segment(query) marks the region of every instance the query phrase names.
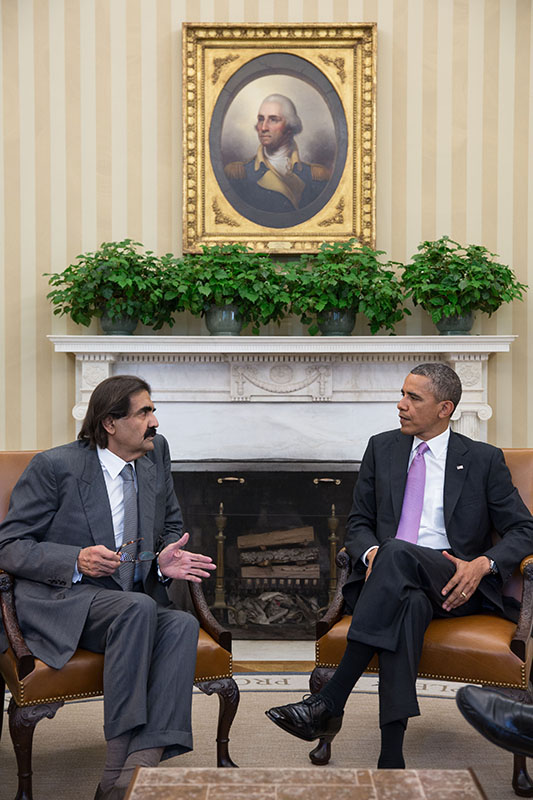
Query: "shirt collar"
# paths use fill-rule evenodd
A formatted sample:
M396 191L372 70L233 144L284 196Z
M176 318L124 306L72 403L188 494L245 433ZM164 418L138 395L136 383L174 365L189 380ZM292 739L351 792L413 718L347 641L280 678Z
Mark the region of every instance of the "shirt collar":
M450 434L450 427L448 426L444 432L426 441L426 443L433 456L437 459L441 458L447 450ZM412 450L416 449L421 444L423 440L416 436L415 436L413 440Z
M135 471L135 462L127 462L108 449L97 446L97 450L100 463L106 470L113 480L118 476L123 468L128 463L130 463Z
M267 167L268 167L270 163L262 145L260 145L257 152L254 165L254 170L258 171L262 163ZM289 161L293 170L300 163L299 154L297 146L293 143L291 150L288 154Z

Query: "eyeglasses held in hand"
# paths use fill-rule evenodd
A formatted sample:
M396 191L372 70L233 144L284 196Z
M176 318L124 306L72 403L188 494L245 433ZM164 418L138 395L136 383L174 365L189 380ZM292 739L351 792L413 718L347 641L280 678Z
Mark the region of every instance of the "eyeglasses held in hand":
M133 554L129 553L123 551L126 547L136 542L143 541L143 537L125 542L116 550L116 554L120 556L120 563L131 562L135 563L153 560L158 554L148 550L138 552L136 559Z

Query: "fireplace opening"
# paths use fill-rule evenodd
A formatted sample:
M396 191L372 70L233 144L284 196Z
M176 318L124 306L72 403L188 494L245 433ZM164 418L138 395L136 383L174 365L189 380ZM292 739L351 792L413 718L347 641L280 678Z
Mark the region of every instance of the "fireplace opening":
M313 639L315 635L315 622L328 605L336 584L335 554L343 543L359 462L287 461L252 461L173 462L172 469L175 488L182 510L186 529L191 535L190 548L211 555L217 566L216 574L203 583L206 598L214 613L232 632L235 638L268 639L286 638Z

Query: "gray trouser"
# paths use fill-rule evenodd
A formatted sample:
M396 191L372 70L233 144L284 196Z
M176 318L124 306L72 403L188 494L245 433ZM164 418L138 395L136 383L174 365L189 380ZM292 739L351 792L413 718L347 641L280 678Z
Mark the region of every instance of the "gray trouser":
M80 641L79 646L92 651L104 653L104 733L107 740L129 731L132 733L128 753L147 748L166 747L162 758L169 758L192 749L191 710L199 624L190 613L161 607L148 595L138 592L126 592L103 589L94 596Z

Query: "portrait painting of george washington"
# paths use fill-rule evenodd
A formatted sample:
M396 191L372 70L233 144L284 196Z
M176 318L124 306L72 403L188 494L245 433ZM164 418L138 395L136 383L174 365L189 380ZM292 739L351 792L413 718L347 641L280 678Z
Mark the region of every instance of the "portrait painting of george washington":
M298 57L286 54L277 57L275 71L267 55L247 64L248 81L237 74L234 91L228 86L221 95L223 102L216 105L211 122L211 160L220 187L226 198L239 213L257 224L270 228L290 227L310 218L324 208L333 194L344 168L347 140L345 119L340 100L323 74Z
M183 23L183 241L184 252L200 252L205 245L239 242L259 252L286 253L317 252L322 244L355 238L362 244L375 247L376 79L377 23L292 23Z

